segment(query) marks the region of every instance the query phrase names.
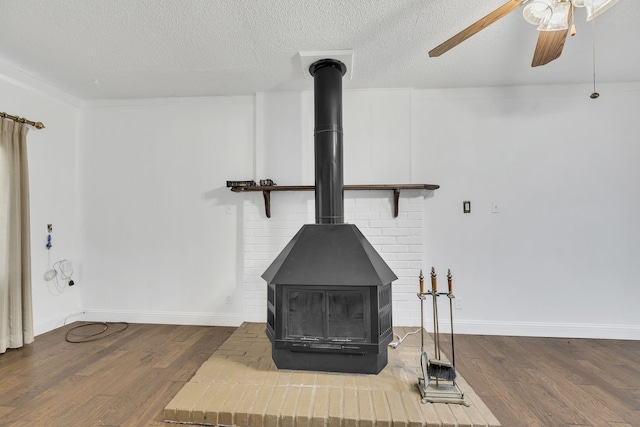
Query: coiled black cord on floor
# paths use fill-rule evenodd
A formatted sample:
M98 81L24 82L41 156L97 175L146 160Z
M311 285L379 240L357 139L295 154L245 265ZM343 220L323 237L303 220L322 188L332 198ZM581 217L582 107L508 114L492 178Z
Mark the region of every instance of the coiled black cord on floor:
M70 343L82 343L94 341L108 337L124 331L130 326L127 322L87 322L69 329L66 333L65 340ZM93 328L96 326L102 326L102 330L98 332L77 333L76 331L86 328ZM119 329L114 330L109 328L117 325L122 325Z

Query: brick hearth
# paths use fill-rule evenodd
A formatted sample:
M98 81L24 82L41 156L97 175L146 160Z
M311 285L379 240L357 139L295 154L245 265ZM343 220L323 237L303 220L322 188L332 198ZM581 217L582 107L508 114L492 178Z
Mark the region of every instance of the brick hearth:
M422 403L416 385L420 372L420 334L411 335L396 349L389 349L389 364L380 374L376 375L277 370L271 360L271 345L265 334L265 323L245 323L201 366L194 376L165 408L165 419L169 422L209 425L229 425L263 427L384 427L457 426L461 427L500 426L498 421L462 377L458 376L457 382L470 406ZM403 336L412 328L395 328L396 334Z

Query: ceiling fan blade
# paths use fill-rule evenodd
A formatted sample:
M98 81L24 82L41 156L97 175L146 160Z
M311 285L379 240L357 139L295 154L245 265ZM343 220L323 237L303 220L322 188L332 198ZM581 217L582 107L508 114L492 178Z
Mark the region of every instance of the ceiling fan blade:
M441 55L490 25L502 18L525 3L530 0L511 0L500 7L474 23L438 46L430 51L429 52L429 57L437 57Z
M561 30L553 31L539 31L539 34L531 66L534 67L545 65L560 57L563 50L566 39L569 32L569 28ZM569 27L572 22L573 16L573 6L569 9L568 20Z
M599 0L601 1L585 2L584 3L587 9L587 21L590 21L602 14L618 2L618 0Z

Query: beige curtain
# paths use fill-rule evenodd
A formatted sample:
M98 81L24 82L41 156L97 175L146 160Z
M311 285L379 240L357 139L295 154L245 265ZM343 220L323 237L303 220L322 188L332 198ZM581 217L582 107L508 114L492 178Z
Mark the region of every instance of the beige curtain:
M27 125L10 120L0 118L0 353L4 353L7 348L19 348L34 341L31 281L29 207L29 194L26 138L28 130Z

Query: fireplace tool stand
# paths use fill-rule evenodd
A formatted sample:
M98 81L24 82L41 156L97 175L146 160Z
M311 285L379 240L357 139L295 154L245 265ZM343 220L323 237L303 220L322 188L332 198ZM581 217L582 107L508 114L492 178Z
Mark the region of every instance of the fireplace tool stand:
M448 282L448 293L437 293L437 287L435 270L432 266L431 274L432 290L424 292L424 278L421 270L419 278L420 282L420 292L417 294L421 305L421 360L422 378L418 378L417 386L422 398L421 403L444 403L469 405L464 399L464 395L456 383L454 338L453 331L452 301L455 297L452 292L452 278L450 269L447 276ZM445 295L449 298L449 303L451 327L452 359L451 363L442 360L440 349L437 297ZM428 295L432 295L434 322L434 356L432 360L428 358L424 345L424 302Z

